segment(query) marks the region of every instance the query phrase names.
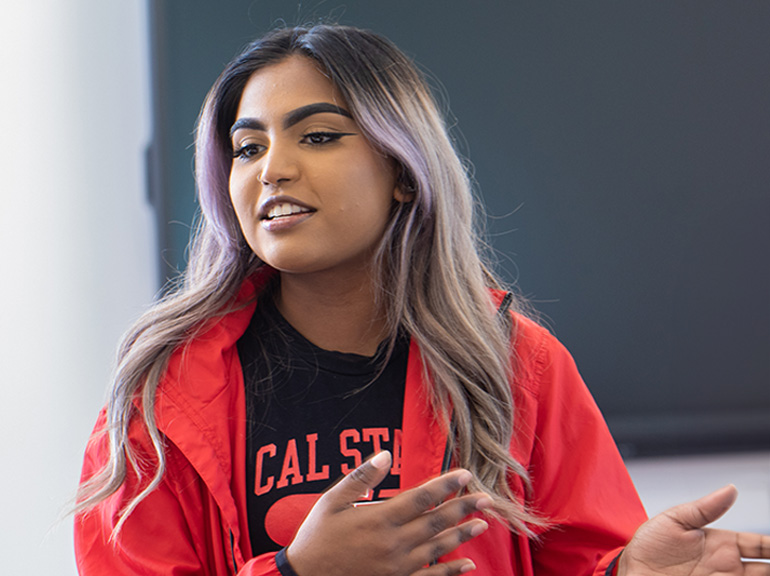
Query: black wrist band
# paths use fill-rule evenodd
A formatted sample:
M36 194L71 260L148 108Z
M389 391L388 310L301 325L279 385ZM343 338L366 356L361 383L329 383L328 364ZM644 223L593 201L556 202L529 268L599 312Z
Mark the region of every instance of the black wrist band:
M287 558L286 554L286 550L287 549L283 548L276 553L275 559L276 565L278 569L282 576L298 576L291 566Z

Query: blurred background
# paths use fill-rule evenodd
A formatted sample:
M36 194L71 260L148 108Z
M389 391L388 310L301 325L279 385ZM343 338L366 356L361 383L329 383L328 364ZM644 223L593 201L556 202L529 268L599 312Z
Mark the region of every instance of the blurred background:
M471 160L503 274L533 300L548 325L569 348L608 419L650 514L733 481L742 495L722 526L770 532L770 165L770 40L770 3L679 0L664 3L570 2L355 1L241 0L178 0L108 3L95 0L41 0L34 3L6 3L0 11L0 175L0 238L3 247L0 364L3 400L0 404L0 545L2 574L75 574L70 519L59 516L76 487L83 448L105 394L118 337L151 302L172 270L184 267L184 247L194 209L191 148L195 118L205 93L226 62L252 38L275 26L325 19L372 28L389 37L424 67L449 114L458 149Z

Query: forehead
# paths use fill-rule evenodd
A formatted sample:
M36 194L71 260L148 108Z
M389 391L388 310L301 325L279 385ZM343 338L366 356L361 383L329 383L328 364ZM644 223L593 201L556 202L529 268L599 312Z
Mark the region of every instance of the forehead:
M275 64L269 65L253 73L247 82L242 93L237 113L238 118L246 117L267 118L274 115L280 115L310 103L327 102L346 108L344 100L335 86L319 69L315 62L303 56L293 55Z

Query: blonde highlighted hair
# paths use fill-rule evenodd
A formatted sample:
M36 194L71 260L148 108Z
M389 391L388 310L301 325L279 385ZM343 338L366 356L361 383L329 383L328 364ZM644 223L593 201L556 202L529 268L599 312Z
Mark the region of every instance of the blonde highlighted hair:
M110 457L105 467L81 487L77 509L84 512L117 491L131 467L137 471L140 467L127 435L130 421L140 417L152 441L157 464L145 489L129 502L115 531L142 499L160 483L165 470L164 442L153 418L156 391L172 352L186 341L197 326L226 309L244 280L263 266L245 242L230 200L228 184L232 155L229 134L245 83L254 72L294 54L312 59L340 90L355 121L373 146L398 164L402 188L413 198L408 202L395 204L392 218L376 254L377 296L387 312L390 341L403 329L419 342L436 416L451 430L450 448L454 463L472 471L475 479L469 489L486 491L494 497L496 513L518 532L531 535L530 526L541 523L512 492L509 481L513 475L529 486L528 473L510 454L515 414L511 383L513 377L510 324L498 320L488 289L501 286L484 257L484 245L477 233L474 196L466 169L452 145L444 122L427 84L412 62L388 40L371 32L344 26L323 25L276 30L254 43L228 65L209 92L198 121L196 136L196 178L202 215L192 245L189 265L177 288L137 321L119 348L117 371L107 410ZM134 405L136 398L141 399L141 414Z

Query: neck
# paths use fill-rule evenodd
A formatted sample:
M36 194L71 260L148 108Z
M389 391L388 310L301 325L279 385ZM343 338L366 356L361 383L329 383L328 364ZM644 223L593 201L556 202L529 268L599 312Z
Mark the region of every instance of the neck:
M334 275L294 275L282 273L279 290L276 296L276 306L287 321L308 340L322 349L373 356L386 334L385 314L375 306L374 287L369 274L356 274L357 277Z

